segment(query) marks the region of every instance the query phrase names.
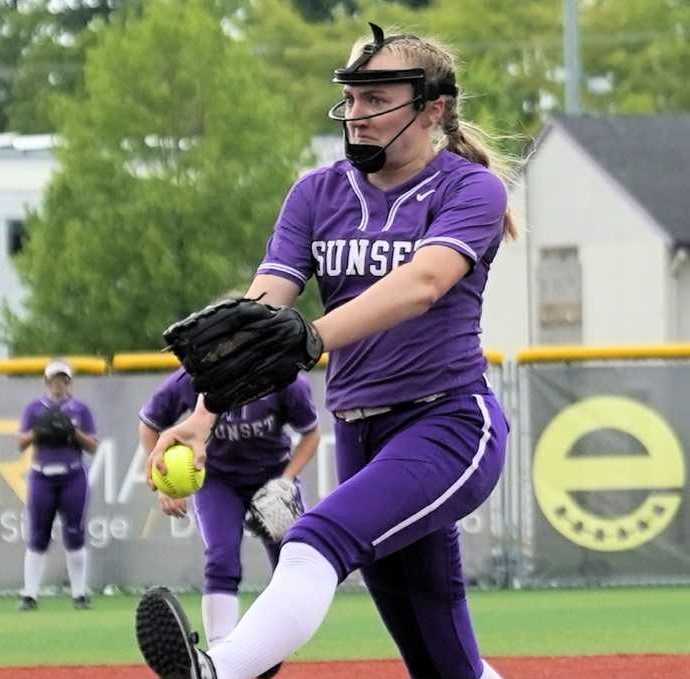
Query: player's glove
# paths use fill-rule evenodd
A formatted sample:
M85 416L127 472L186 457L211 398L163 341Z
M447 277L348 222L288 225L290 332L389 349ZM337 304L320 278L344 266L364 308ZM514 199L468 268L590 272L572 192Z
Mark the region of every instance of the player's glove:
M205 405L211 412L218 413L241 406L268 394L286 387L295 380L300 370L310 370L318 361L323 352L323 343L316 329L295 309L288 307L273 307L248 298L232 298L207 307L170 326L162 335L191 377L195 390L205 395Z
M40 445L50 445L54 446L73 445L75 442L75 428L70 418L57 407L53 407L46 410L37 420L33 428L34 442Z
M287 531L304 512L304 509L296 482L283 477L270 480L253 495L250 505L245 517L245 526L256 535L274 542L279 542Z

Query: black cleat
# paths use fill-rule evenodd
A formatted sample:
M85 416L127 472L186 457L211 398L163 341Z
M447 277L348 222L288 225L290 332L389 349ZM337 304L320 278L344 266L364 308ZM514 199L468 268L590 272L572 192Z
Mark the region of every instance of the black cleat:
M18 606L18 611L27 611L34 610L38 608L37 600L35 598L27 596L22 596Z
M279 663L257 677L260 679L269 679L277 675L280 670L282 666L282 663Z
M167 588L157 587L146 592L137 606L136 615L136 634L139 647L147 665L162 679L217 679L211 658L194 646L198 641L197 632L192 632L187 618L177 599Z
M73 598L73 605L74 609L81 610L87 610L91 609L91 604L89 598L85 596L81 596Z

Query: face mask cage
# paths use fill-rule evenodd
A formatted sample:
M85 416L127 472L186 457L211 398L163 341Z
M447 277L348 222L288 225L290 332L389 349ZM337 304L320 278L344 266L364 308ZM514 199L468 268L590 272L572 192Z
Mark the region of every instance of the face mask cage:
M343 99L336 103L328 112L328 117L333 120L341 122L348 122L369 119L390 113L416 103L417 99L416 97L403 103L388 109L372 114L364 115L360 116L348 117L346 112L347 100Z
M412 98L404 103L376 113L354 117L347 117L347 100L343 99L335 104L328 112L328 117L343 124L346 157L359 169L366 172L377 172L385 163L385 151L414 121L427 102L436 100L443 94L457 96L458 91L453 76L442 81L427 80L424 68L396 69L378 69L360 70L377 53L386 45L403 38L418 40L417 36L403 35L396 35L385 38L383 30L378 26L370 22L374 41L365 45L360 56L349 66L335 71L332 82L343 85L360 86L380 84L407 83L412 85ZM383 146L350 143L346 122L370 119L396 111L409 105L413 106L415 113L409 122Z
M458 91L453 77L440 82L427 79L423 68L398 69L381 69L359 70L367 64L371 58L385 46L399 39L419 39L410 35L396 35L384 38L383 30L377 25L370 23L375 42L365 45L360 56L349 67L336 69L332 83L354 86L401 83L411 83L414 93L410 100L396 107L371 115L350 118L346 116L344 99L335 104L328 112L329 118L342 122L371 118L391 112L412 104L417 111L422 110L427 101L432 101L444 94L457 96Z

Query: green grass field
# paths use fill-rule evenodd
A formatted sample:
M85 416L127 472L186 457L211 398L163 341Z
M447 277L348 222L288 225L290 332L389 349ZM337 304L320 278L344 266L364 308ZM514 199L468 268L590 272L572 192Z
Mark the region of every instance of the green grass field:
M544 655L581 655L623 653L690 653L690 588L472 592L472 610L483 653L488 656ZM0 662L4 666L51 664L112 664L141 662L133 637L133 614L138 598L128 596L106 597L95 597L93 611L74 611L68 598L43 598L37 611L18 613L14 598L0 598ZM367 594L341 593L337 597L326 621L313 640L294 657L298 660L320 660L397 657L396 650L383 627ZM199 595L183 595L182 601L193 623L200 629ZM252 599L247 596L242 603L246 606Z

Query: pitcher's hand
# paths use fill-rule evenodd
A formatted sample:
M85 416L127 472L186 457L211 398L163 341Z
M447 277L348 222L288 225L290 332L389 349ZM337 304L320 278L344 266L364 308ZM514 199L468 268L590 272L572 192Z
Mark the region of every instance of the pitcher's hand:
M206 442L210 433L210 428L205 421L192 415L186 420L166 430L161 433L155 446L147 458L146 471L147 481L152 490L156 490L151 474L154 464L164 476L167 472L163 457L166 450L172 446L178 444L189 446L194 451L195 467L200 470L205 467L206 457Z

